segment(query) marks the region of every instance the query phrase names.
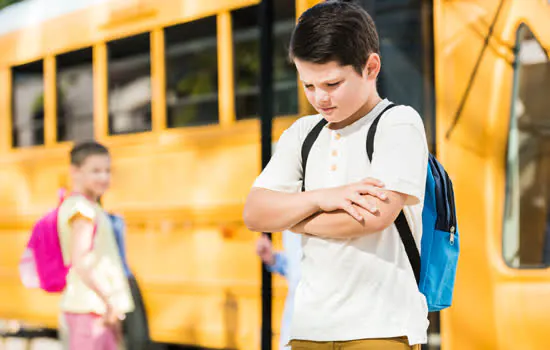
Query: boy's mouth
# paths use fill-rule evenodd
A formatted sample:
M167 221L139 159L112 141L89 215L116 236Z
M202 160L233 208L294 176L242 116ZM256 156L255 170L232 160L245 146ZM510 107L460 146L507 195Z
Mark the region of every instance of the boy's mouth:
M329 113L334 110L336 109L336 107L332 107L324 108L319 107L319 111L320 110L324 113Z

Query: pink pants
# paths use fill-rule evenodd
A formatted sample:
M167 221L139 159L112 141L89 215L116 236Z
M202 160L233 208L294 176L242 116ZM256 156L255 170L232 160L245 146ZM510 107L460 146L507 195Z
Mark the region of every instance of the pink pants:
M101 315L89 314L64 313L68 330L69 350L118 350L118 338L116 332L113 328L104 325Z

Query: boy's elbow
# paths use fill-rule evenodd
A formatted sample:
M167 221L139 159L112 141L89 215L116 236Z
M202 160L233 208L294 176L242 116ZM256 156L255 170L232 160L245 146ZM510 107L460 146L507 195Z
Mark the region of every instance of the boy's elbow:
M263 228L261 226L262 221L260 213L258 209L258 206L254 204L254 200L249 197L245 205L243 212L243 219L244 223L249 230L255 232L262 232Z
M390 215L386 214L382 214L378 216L374 217L370 220L364 225L364 233L368 233L367 234L380 232L384 230L393 225L399 213L398 211L395 215L391 214Z
M380 217L375 217L371 220L368 221L366 225L364 225L364 234L378 233L386 229L391 226L394 222L390 216L390 218L382 216L378 216Z
M77 275L81 277L79 278L87 279L85 278L89 277L89 269L87 265L81 261L74 261L71 267L72 267Z
M262 225L262 209L260 197L262 189L253 188L247 198L245 204L243 212L243 221L247 228L251 231L257 232L261 232L265 229Z
M367 228L368 233L374 233L383 231L391 225L391 223L388 223L382 220L375 220L370 226L369 224L368 230Z
M74 252L71 256L71 268L74 269L77 274L81 276L88 275L92 267L94 266L95 262L94 254L90 251L80 251Z
M258 225L259 221L257 216L252 207L247 203L244 208L243 213L243 220L246 227L251 231L259 232L260 231Z

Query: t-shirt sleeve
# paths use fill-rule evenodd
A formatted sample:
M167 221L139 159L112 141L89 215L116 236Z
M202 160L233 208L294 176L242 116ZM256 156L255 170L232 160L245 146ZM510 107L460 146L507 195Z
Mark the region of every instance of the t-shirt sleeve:
M302 186L301 153L301 130L300 119L289 128L283 132L276 145L274 153L268 164L254 182L253 187L263 188L275 191L290 193L295 193L300 191Z
M60 209L60 216L65 222L69 224L73 220L78 217L82 217L88 219L93 222L96 218L96 211L93 204L83 197L75 196L70 198L65 201Z
M408 195L405 205L414 205L424 200L424 193L426 180L428 156L427 142L422 120L416 111L410 107L400 106L388 112L380 121L375 137L371 176L383 182L386 189Z

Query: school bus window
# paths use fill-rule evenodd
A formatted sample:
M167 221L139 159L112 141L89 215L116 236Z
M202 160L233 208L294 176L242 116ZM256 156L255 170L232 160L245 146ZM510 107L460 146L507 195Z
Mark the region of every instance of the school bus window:
M259 35L258 6L253 6L232 11L232 17L234 52L235 102L237 119L257 118L259 111L259 90L260 68ZM274 115L292 115L298 113L297 77L295 68L288 60L288 46L291 33L295 23L295 0L281 0L274 2L275 9L274 42L273 52L274 56Z
M43 61L42 60L23 65L12 68L13 78L12 113L13 136L12 140L14 147L21 147L39 145L44 145L44 76Z
M216 17L208 17L191 22L165 28L166 83L167 127L177 127L213 124L218 123L218 79L216 25Z
M151 131L151 78L150 35L147 33L110 42L107 44L108 54L109 119L109 131L112 135Z
M92 59L93 55L91 47L84 49L57 56L56 60L57 72L57 141L80 141L93 139L93 78Z
M434 89L433 40L433 15L431 6L427 6L421 1L413 2L408 6L403 6L402 1L384 1L384 5L374 6L371 12L373 16L380 35L380 47L382 59L382 69L378 77L378 84L380 95L401 104L409 105L415 108L423 118L429 147L432 152L435 148L435 121L434 108L435 104Z
M504 258L509 265L518 268L550 267L550 121L548 92L550 88L550 63L544 50L528 28L523 26L518 33L518 54L516 58L514 89L515 93L510 125L508 146L506 200L503 243Z

